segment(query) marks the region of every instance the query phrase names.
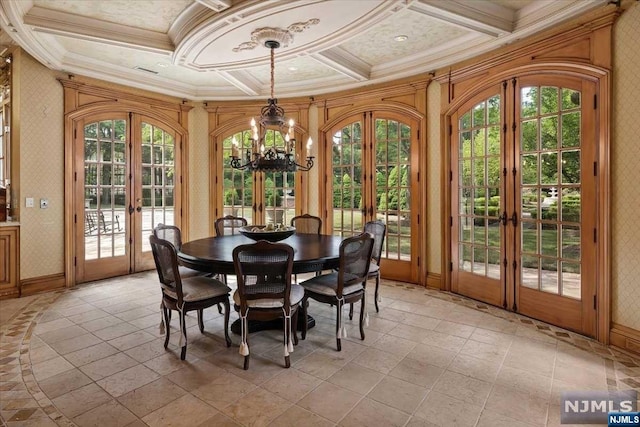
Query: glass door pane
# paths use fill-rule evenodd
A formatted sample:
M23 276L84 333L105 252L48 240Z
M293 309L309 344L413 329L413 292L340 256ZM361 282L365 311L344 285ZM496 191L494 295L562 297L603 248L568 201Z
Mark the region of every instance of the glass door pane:
M520 162L522 171L520 184L522 220L521 235L521 268L522 286L540 291L577 299L581 298L581 163L581 93L575 90L551 86L527 86L520 89L520 113Z
M332 136L332 182L333 192L332 196L333 218L333 234L348 237L361 232L364 224L362 199L363 195L362 176L363 161L362 154L362 137L363 129L362 122L357 121L344 126Z
M251 171L234 169L230 166L229 160L233 153L244 159L247 153L251 154L254 151L250 140L251 134L249 129L228 136L223 141L223 216L231 215L245 218L250 226L254 224L253 215L253 187L254 183L253 178L253 174Z
M125 120L101 120L84 125L84 260L93 260L123 256L127 253L125 234L128 215L125 215L127 166L126 162L127 132Z
M168 225L176 225L174 214L175 210L174 206L175 176L175 137L156 125L142 122L141 127L141 187L135 203L140 209L141 216L140 239L141 253L151 253L151 248L149 242L149 237L153 232L154 227L161 223Z
M411 214L410 210L411 202L411 126L398 121L386 119L376 119L374 124L375 144L375 197L376 219L380 219L387 224L387 234L382 256L387 259L406 260L411 260Z

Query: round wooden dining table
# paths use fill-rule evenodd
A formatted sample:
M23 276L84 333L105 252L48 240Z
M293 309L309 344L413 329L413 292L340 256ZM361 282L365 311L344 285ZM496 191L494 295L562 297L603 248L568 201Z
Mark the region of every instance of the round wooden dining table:
M209 237L184 243L178 255L181 264L190 268L200 271L217 274L235 274L232 255L233 250L237 245L254 243L253 239L240 235L227 235L229 236ZM299 274L332 269L339 267L339 246L343 239L342 236L310 234L295 234L279 242L288 244L294 249L293 274Z
M227 235L229 236L210 237L183 243L178 255L181 264L190 268L200 271L217 274L235 274L232 253L235 247L242 244L256 243L251 239L242 235ZM279 242L288 244L294 249L293 274L316 272L333 269L339 267L339 248L343 238L339 236L311 234L296 234L289 237ZM266 329L279 329L283 326L281 320L268 322L256 321L249 321L249 332L254 332ZM231 331L236 334L240 334L240 323L236 320L231 326ZM307 315L307 330L315 326L314 317ZM301 331L304 320L299 318L297 329Z

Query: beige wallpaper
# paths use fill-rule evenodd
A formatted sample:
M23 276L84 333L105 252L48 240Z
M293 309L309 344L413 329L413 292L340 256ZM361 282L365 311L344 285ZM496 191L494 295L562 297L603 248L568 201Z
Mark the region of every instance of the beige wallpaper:
M53 73L24 52L20 55L21 67L20 84L21 90L19 107L21 112L20 135L20 216L21 228L20 249L21 253L20 276L21 280L43 276L64 273L64 154L63 131L63 89ZM25 208L25 197L33 197L36 205L32 208ZM40 209L40 198L47 198L50 206L46 209Z
M188 162L189 170L189 209L190 227L189 236L185 236L184 240L192 240L206 237L210 235L209 221L211 220L209 214L209 148L208 125L208 114L202 105L197 105L189 112L189 158Z
M613 72L612 119L613 135L611 147L611 166L612 188L611 200L612 246L612 286L613 292L612 321L640 331L640 227L638 227L638 212L640 208L640 167L640 144L638 140L640 133L640 121L637 116L640 111L640 82L638 70L640 69L640 24L640 4L636 1L619 19L614 28L614 63Z
M440 111L441 91L440 84L434 81L429 85L427 93L427 166L428 205L427 212L428 217L427 226L427 238L428 242L427 255L427 265L428 273L440 274L442 258L441 253L441 245L442 241L441 236L442 211L441 206L441 155L440 132Z

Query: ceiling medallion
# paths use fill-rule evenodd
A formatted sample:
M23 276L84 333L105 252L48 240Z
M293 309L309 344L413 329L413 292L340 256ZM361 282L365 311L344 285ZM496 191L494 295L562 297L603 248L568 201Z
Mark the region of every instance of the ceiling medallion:
M277 41L280 47L288 47L289 44L293 42L293 33L300 33L307 29L312 25L317 25L321 20L314 18L304 22L297 22L290 25L286 29L270 27L264 27L256 29L251 32L251 40L241 43L231 51L238 52L245 50L251 50L260 45L265 45L265 41Z

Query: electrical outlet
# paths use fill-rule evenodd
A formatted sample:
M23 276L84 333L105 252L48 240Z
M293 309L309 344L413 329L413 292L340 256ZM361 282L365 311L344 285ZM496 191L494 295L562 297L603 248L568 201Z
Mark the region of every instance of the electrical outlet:
M48 208L48 199L40 199L40 207L41 209L45 209Z
M34 198L30 197L27 197L25 200L25 207L28 208L33 208L34 206Z

